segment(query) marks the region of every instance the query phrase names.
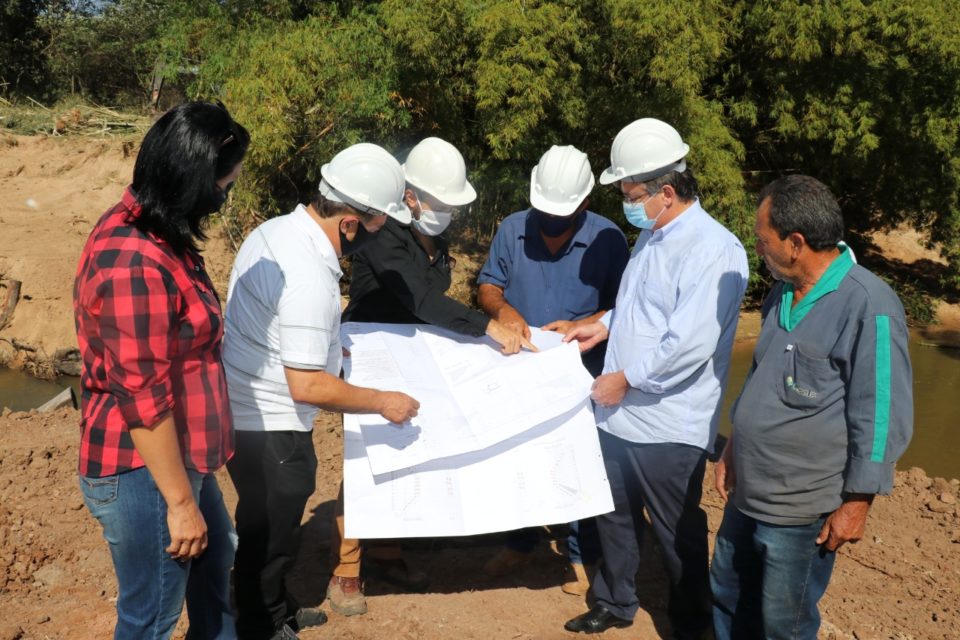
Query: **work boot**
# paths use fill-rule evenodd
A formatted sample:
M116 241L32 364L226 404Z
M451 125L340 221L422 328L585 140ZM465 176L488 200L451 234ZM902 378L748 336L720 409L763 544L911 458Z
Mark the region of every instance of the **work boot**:
M561 586L561 590L565 593L576 596L583 596L587 594L590 588L593 575L595 570L594 566L577 563L570 563L565 570L565 581Z
M429 585L429 577L424 572L411 568L405 560L400 558L383 559L367 556L363 561L363 570L368 577L377 579L391 584L407 592L424 593Z
M483 570L489 577L501 577L511 575L530 562L533 553L525 553L506 547L502 549L484 565Z
M362 583L359 577L348 577L332 576L327 588L327 598L333 611L344 616L361 615L367 613L367 604L362 589Z
M327 616L322 610L315 608L299 607L294 615L288 617L285 622L294 632L298 632L308 627L313 627L322 625L327 622Z

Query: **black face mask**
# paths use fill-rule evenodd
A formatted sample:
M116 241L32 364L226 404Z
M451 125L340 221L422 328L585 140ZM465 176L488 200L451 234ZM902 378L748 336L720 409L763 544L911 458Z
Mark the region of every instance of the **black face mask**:
M562 235L572 227L579 216L578 214L562 217L549 214L536 209L535 213L540 231L547 237L554 238Z
M221 188L217 185L212 196L207 201L204 206L199 207L198 216L203 217L218 212L227 201L228 195L234 184L233 182L227 184L225 188Z
M340 238L341 256L348 256L357 252L370 242L376 239L376 235L368 231L362 224L358 223L357 230L352 241L347 239L342 229L338 229Z
M185 222L193 235L202 237L203 224L209 216L218 212L226 202L228 194L233 185L232 181L223 189L216 185L212 194L200 202L192 213L187 215Z

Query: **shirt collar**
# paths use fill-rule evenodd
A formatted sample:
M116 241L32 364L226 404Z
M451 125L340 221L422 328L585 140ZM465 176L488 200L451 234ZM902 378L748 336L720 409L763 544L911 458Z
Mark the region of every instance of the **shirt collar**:
M130 212L130 215L135 217L139 212L141 207L137 199L136 193L134 191L132 185L131 185L126 188L123 194L121 202L124 207Z
M702 208L697 197L692 204L675 218L661 228L657 229L652 232L651 241L657 242L661 241L669 235L691 224L695 224L693 218L706 213Z
M779 319L780 324L787 332L792 331L811 309L819 299L839 288L840 284L854 263L850 249L844 244L840 249L840 253L831 263L812 288L796 306L793 305L794 287L793 283L784 283L781 296Z
M294 211L290 214L294 223L308 235L322 259L333 275L339 280L342 274L338 257L332 243L319 225L310 215L302 204L298 204Z

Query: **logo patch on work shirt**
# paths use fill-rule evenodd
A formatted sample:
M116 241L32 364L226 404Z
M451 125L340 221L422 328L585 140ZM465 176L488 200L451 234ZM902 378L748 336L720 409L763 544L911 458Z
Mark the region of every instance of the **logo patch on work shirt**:
M792 376L788 376L786 379L786 386L792 391L808 399L815 399L818 397L818 393L812 389L808 389L798 386Z

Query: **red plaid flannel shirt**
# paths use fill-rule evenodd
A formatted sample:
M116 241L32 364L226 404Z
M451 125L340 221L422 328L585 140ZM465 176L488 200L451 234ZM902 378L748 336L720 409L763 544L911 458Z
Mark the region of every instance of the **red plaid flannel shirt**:
M145 466L130 437L130 428L151 427L169 412L174 418L186 467L205 473L220 468L233 453L233 429L221 356L223 321L219 300L199 255L189 251L184 257L177 256L167 244L151 235L145 235L128 222L141 210L130 188L119 203L103 215L94 228L81 255L74 288L74 306L79 346L82 357L82 410L79 473L89 477L101 477Z

